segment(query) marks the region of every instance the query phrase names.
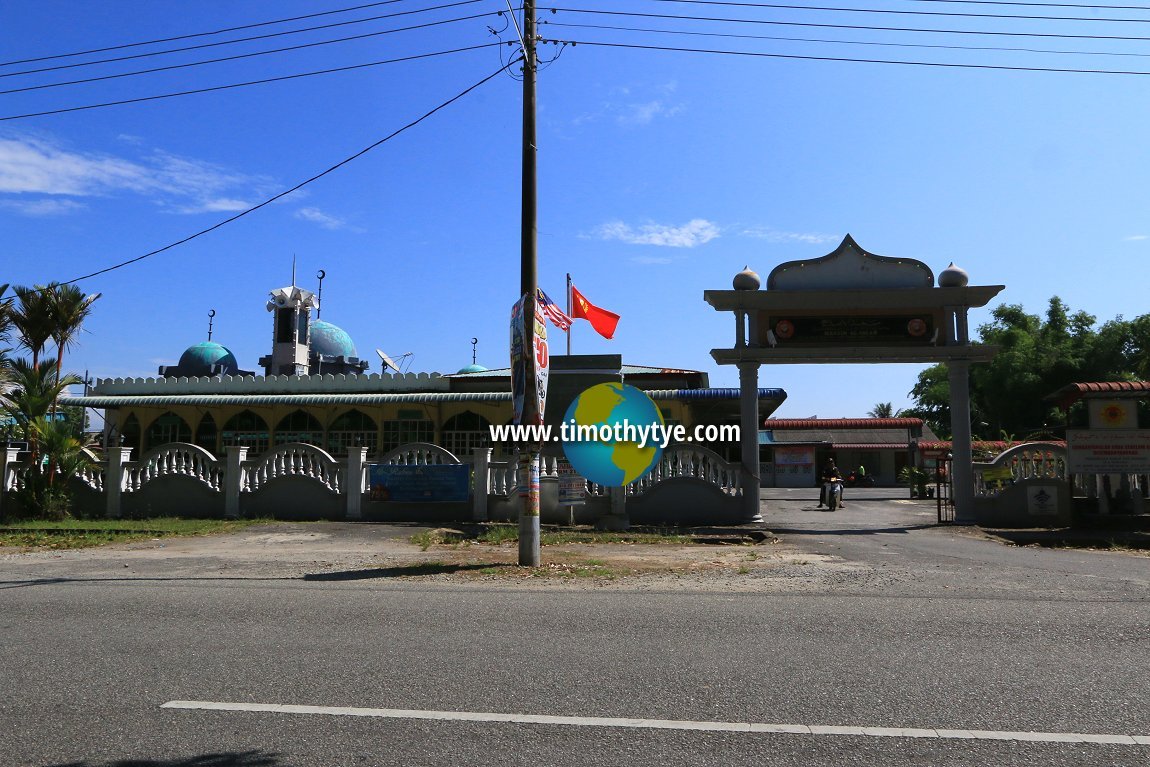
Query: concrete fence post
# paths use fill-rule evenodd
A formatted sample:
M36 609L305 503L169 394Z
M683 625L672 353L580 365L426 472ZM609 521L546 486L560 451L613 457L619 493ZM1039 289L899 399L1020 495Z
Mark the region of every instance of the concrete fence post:
M344 487L346 498L346 520L358 520L362 518L362 501L364 494L364 477L367 453L369 449L365 447L350 447L348 453L347 470Z
M229 446L225 447L226 455L226 464L224 480L225 494L225 518L239 518L241 514L240 496L243 489L244 469L243 464L246 460L249 448L245 446Z
M5 497L9 490L14 485L14 476L19 452L19 448L7 447L4 452L3 459L3 464L0 468L0 520L5 520L9 505Z
M130 460L133 448L127 447L112 447L107 450L107 464L105 477L106 511L107 518L116 519L120 518L122 511L121 505L125 482L125 466Z
M491 487L490 468L492 453L492 448L475 448L474 453L474 461L473 465L474 473L472 506L473 516L473 521L488 521L489 517L488 510L488 500Z

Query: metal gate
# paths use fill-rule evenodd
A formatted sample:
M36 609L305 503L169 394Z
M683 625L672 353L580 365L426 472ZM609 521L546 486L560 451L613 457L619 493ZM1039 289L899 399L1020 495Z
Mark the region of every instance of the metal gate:
M937 519L939 524L953 523L955 518L955 512L952 493L952 478L953 458L949 456L938 459L935 475L935 494L937 509Z

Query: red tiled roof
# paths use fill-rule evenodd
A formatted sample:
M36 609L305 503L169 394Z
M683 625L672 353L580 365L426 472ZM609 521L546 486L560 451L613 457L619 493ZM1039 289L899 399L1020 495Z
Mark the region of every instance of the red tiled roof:
M908 443L895 443L832 443L832 449L855 450L904 450L908 449Z
M1055 401L1060 405L1065 407L1083 397L1093 394L1100 394L1115 397L1150 397L1150 382L1144 381L1120 382L1100 382L1072 383L1049 395L1046 399Z
M769 418L764 421L763 428L780 430L795 429L877 429L916 428L923 426L923 420L916 418L842 418L838 419L820 418L794 419L777 419Z
M1018 441L982 441L976 440L971 443L973 450L1004 452L1005 450L1027 443ZM919 451L939 451L944 450L949 451L952 447L952 441L921 441L917 443ZM1065 440L1038 440L1044 443L1065 446Z

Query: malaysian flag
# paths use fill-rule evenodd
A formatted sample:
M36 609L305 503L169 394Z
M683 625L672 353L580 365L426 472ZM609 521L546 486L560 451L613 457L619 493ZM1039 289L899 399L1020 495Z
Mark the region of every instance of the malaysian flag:
M541 288L538 291L538 298L539 304L543 311L551 322L562 331L568 331L572 323L572 318L562 311L547 295Z

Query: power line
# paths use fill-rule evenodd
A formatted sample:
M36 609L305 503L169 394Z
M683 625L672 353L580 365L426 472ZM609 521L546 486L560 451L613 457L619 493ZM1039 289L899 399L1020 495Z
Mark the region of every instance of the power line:
M331 15L398 3L406 0L382 0L377 2L340 9L255 23L209 31L121 44L99 48L4 62L0 62L0 66L10 66L18 64L81 56L175 41L226 33Z
M1071 3L1055 3L1012 1L1007 0L904 0L911 2L982 5L1003 6L1012 6L1062 8L1076 8L1096 10L1125 10L1150 11L1147 7L1134 5L1106 5Z
M4 73L0 73L0 77L11 77L118 62L171 54L261 40L376 21L473 4L485 0L458 0L460 1L421 9L390 14L386 14L322 25L210 43L206 43L164 50L62 65Z
M409 56L361 64L262 79L164 94L50 110L45 111L0 117L0 122L115 106L211 92L269 83L355 70L378 66L483 49L504 44L500 42L495 42L466 47Z
M516 61L512 61L419 117L394 131L390 134L321 172L262 202L182 239L144 254L82 276L74 278L60 284L64 285L71 284L120 269L172 249L218 229L273 203L318 180L364 155L420 123L495 78Z
M820 56L691 48L618 43L584 40L560 40L554 41L566 44L615 48L724 55L780 59L915 66L926 67L1034 72L1144 76L1150 76L1150 71L1127 71L1039 67L911 61Z
M651 2L674 3L687 3L693 5L711 5L715 6L794 10L807 10L825 12L880 14L939 17L978 18L1020 20L1076 21L1091 22L1150 23L1150 19L1143 18L1139 19L1119 18L1046 16L1021 14L998 14L967 12L921 11L890 9L832 7L750 2L737 2L733 0L650 0Z
M330 40L297 45L293 46L186 63L67 81L30 86L0 91L0 95L5 95L109 80L175 70L205 65L239 60L273 54L293 51L380 36L384 35L422 29L495 15L499 12L490 12L386 30Z
M903 48L1001 52L1014 52L1067 55L1133 57L1145 58L1150 57L1150 53L1091 51L1064 50L999 46L965 46L961 45L901 43L818 38L742 34L678 30L544 21L543 25L566 28L579 28L689 36L758 40L854 45Z
M985 31L946 29L890 27L884 26L801 22L755 19L736 19L732 18L616 11L559 7L545 9L550 11L598 15L717 22L741 24L813 28L845 29L867 31L881 31L942 34L1065 39L1079 39L1150 42L1150 37L1139 36L1092 35L1025 32Z

